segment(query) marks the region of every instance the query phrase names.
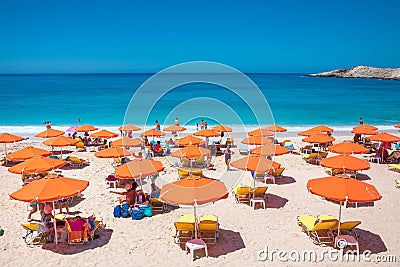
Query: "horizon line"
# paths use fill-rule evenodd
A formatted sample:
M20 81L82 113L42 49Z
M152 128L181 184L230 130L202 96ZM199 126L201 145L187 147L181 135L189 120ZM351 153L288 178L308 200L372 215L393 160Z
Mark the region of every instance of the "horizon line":
M157 72L70 72L72 73L66 72L62 72L58 73L0 73L0 77L2 75L57 75L94 75L103 74L107 75L118 74L147 74L151 75L159 73ZM309 73L299 72L242 72L245 74L299 74L303 75ZM211 72L186 72L184 73L168 73L168 75L173 74L235 74L237 73Z

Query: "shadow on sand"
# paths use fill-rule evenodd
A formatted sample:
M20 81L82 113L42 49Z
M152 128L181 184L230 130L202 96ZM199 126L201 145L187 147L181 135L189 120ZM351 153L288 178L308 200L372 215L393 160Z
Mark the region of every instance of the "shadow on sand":
M277 208L275 209L283 208L286 204L288 201L288 199L281 197L280 196L268 193L267 195L266 193L267 198L266 203L266 209L271 208Z
M54 243L50 243L42 245L42 249L52 251L52 252L64 255L72 255L80 253L84 251L94 249L98 247L101 247L107 244L111 238L113 231L112 229L102 229L102 230L98 232L98 237L91 241L87 243L81 244L68 245L68 243L66 242L58 243L58 246Z
M245 248L245 245L242 238L240 233L231 230L221 229L220 227L219 232L219 237L216 244L210 245L208 245L208 252L210 257L218 258L219 256L226 255L233 252Z
M276 184L278 185L291 184L296 182L296 181L293 177L287 176L281 176L283 177L276 178Z

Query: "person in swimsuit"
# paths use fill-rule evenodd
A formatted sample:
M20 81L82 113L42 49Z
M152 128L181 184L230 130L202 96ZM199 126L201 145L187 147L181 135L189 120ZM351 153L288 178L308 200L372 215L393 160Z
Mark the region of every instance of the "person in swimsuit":
M232 154L234 154L233 151L230 150L230 146L228 144L227 148L224 153L225 158L225 162L227 166L227 171L229 171L229 164L230 166L231 158Z

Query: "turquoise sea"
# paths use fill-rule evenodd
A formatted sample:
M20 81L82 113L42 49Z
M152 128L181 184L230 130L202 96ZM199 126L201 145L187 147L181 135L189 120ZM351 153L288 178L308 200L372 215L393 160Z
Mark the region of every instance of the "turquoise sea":
M117 126L123 123L127 108L134 93L153 74L55 74L53 75L0 75L0 133L13 126L42 127L45 121L51 121L53 125L64 126L77 125L80 117L81 124L87 123L99 126ZM348 79L307 77L302 74L246 74L257 85L266 99L272 112L274 122L292 129L306 128L312 125L324 124L344 129L356 125L361 116L366 123L380 126L384 128L400 123L400 81L389 81L373 79ZM156 103L137 101L127 122L144 125L143 118L135 117L135 113L154 105L145 122L152 126L157 118L163 124L171 124L175 117L179 117L181 124L194 125L203 118L211 124L221 123L233 125L241 123L248 125L269 124L271 119L257 121L252 114L252 109L238 95L217 85L198 82L180 86L158 99ZM191 104L190 99L209 99L213 104L207 104L208 100ZM150 95L158 93L159 88L152 88L143 93ZM233 110L229 115L218 103ZM241 94L246 95L250 89L242 88ZM187 102L186 109L175 108ZM189 108L192 113L186 113ZM211 118L209 114L216 115Z

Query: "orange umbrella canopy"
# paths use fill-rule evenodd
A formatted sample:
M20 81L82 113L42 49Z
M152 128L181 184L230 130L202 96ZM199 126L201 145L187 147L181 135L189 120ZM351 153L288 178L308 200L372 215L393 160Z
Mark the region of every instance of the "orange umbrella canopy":
M376 130L375 130L371 128L354 128L351 132L355 134L373 135L377 134Z
M353 127L353 129L367 129L378 130L378 128L374 126L367 124L363 124Z
M250 136L273 136L274 134L270 131L264 128L261 128L248 132L249 137Z
M269 143L262 146L252 149L251 152L253 154L265 156L276 156L286 154L290 152L287 148L277 145L276 145L272 143Z
M320 131L317 131L309 129L310 130L303 131L298 133L299 136L308 136L319 135L324 134Z
M263 157L261 157L257 155L250 155L248 156L232 162L229 164L234 167L242 170L249 171L261 172L265 172L271 169L271 167L275 169L279 168L280 164L278 163Z
M309 130L314 131L316 131L328 133L326 132L331 132L335 131L331 128L324 125L321 125L314 127Z
M106 130L101 130L101 131L90 134L90 137L97 138L101 138L105 139L117 137L118 135L119 134Z
M316 135L312 135L302 139L302 141L310 143L314 143L321 144L332 142L335 140L334 138L323 134L318 134Z
M67 164L67 162L62 160L55 159L42 157L35 157L13 166L8 169L8 171L13 173L20 174L33 174L45 172L57 169Z
M343 143L336 144L328 147L329 151L340 154L362 154L367 153L370 151L368 149L363 146L362 145L349 142L341 142Z
M160 161L153 160L149 160L137 158L133 160L116 168L115 169L115 176L118 178L136 178L145 177L154 174L158 173L165 169Z
M15 135L7 133L3 133L1 134L0 135L0 143L12 143L21 141L25 139L25 138Z
M70 146L74 145L80 141L73 139L69 137L62 136L58 136L47 140L42 143L45 144L45 145L55 147Z
M208 149L200 147L194 146L187 146L183 148L176 151L171 154L171 156L175 157L184 158L190 159L197 158L207 155L210 155L211 151Z
M400 137L398 137L394 135L384 132L383 132L376 134L367 138L367 139L371 141L386 142L396 142L400 141Z
M36 137L45 138L50 138L59 136L64 134L66 132L59 130L53 129L51 128L36 135Z
M28 202L32 202L36 200L40 202L48 202L70 197L76 196L77 195L88 187L89 183L88 181L81 180L63 177L47 176L45 178L34 181L26 185L19 190L15 192L10 195L10 199L18 200Z
M225 125L220 124L222 125L215 126L211 128L211 130L219 132L232 132L232 128L229 127Z
M122 126L117 129L120 131L138 131L142 129L138 127L131 124L127 124L127 125Z
M369 202L379 200L383 197L380 194L374 186L367 183L350 178L347 176L343 175L341 176L333 176L322 178L312 179L308 181L307 186L308 190L312 193L325 198L343 202L347 200L347 201L352 202Z
M160 197L163 202L174 204L187 205L195 206L213 202L225 198L227 198L228 194L227 189L224 183L220 181L208 178L203 177L191 176L187 177L189 178L182 179L163 186L160 193Z
M166 134L163 132L155 129L151 129L149 130L148 130L142 133L141 135L143 136L147 136L147 137L151 136L151 137L155 136L158 137L163 136Z
M141 144L141 139L139 138L131 139L133 138L123 137L111 143L111 147L133 147L140 146Z
M75 129L76 132L88 132L98 130L98 128L94 126L87 124L85 124L76 128Z
M99 158L119 158L128 156L132 156L133 154L132 152L122 147L112 147L105 149L98 152L94 153L95 156Z
M366 170L370 168L370 164L366 161L349 155L338 155L340 156L335 156L328 158L323 159L321 162L321 166L330 168L339 169L349 170L353 171L362 170Z
M194 133L195 136L212 137L220 136L220 133L217 132L210 129L205 129Z
M267 126L265 129L272 132L286 132L287 130L287 129L282 127L278 125L270 125L272 126Z
M267 138L265 138L261 136L251 136L247 138L246 138L241 141L243 144L256 145L261 145L269 143L272 143L272 140Z
M185 127L177 125L172 125L163 129L165 131L176 132L185 131L186 129Z
M200 138L196 137L192 135L187 135L189 136L186 136L177 140L176 140L175 144L179 146L197 145L198 145L205 142Z
M28 146L24 148L11 153L6 155L6 159L8 160L17 161L22 161L39 156L47 157L48 156L52 155L52 153L50 151L34 147L30 146Z

